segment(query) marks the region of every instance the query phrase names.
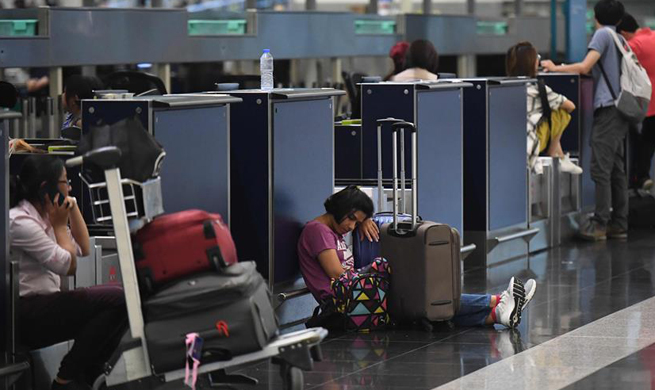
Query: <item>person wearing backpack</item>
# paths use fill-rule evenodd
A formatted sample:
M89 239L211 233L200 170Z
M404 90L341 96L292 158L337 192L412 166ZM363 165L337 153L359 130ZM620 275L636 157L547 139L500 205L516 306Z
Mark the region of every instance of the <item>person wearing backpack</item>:
M370 219L374 208L372 200L356 186L349 186L327 198L324 204L326 212L306 224L299 239L297 247L301 273L308 288L319 305L312 318L307 323L308 327L322 326L332 330L347 330L368 331L382 328L382 326L375 326L367 319L364 324L351 323L351 318L360 315L355 307L349 307L348 302L357 301L357 297L347 294L354 289L349 284L364 277L366 282L382 278L388 281L380 281L379 288L383 289L393 282L393 269L389 269L386 259L378 258L370 265L361 269L354 269L353 256L345 242L343 236L355 229L360 229L361 236L378 238L377 225ZM523 283L517 278L512 277L506 290L497 295L483 294L462 294L459 310L452 320L456 326L482 326L498 324L513 328L519 325L521 313L533 297L536 290L536 282L533 278ZM367 302L366 307L380 307L382 302ZM371 297L367 301L385 298L383 297ZM383 325L389 325L388 315ZM373 309L368 317L376 316ZM519 317L516 322L512 317Z
M595 89L593 105L594 109L594 118L591 139L591 162L590 173L595 185L595 198L596 204L594 216L586 223L582 225L579 234L581 238L594 241L610 238L627 238L628 220L628 189L624 158L624 145L630 122L626 115L620 111L617 105L622 90L620 65L622 60L621 53L614 39L616 27L625 13L623 4L617 0L601 0L594 7L596 30L588 46L588 53L582 62L566 65L555 65L551 60L545 60L540 63L546 71L585 74L592 73Z
M651 99L646 116L642 124L641 132L638 138L638 144L634 158L634 174L632 178L634 188L646 190L650 190L653 185L653 181L650 177L651 163L655 148L655 96L651 95ZM641 28L633 16L626 13L617 27L617 31L628 41L630 47L637 57L640 63L645 69L650 79L652 85L655 81L655 33L648 27Z

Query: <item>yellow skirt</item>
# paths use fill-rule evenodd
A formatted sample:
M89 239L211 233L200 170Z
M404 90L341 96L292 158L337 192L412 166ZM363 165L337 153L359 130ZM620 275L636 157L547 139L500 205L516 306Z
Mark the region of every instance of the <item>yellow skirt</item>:
M551 120L552 128L549 128L547 121L542 121L537 128L537 134L540 144L540 148L539 152L543 152L548 145L550 138L555 138L562 135L571 120L571 115L563 109L553 110L551 114Z

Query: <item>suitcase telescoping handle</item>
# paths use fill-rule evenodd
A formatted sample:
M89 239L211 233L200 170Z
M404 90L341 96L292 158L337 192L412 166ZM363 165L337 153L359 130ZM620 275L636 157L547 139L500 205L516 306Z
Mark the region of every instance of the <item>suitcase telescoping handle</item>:
M397 152L398 142L397 140L399 129L402 137L404 134L403 129L408 129L411 133L411 151L412 173L411 183L412 193L412 201L411 230L412 232L416 227L418 211L417 202L417 132L414 124L409 122L402 121L392 124L393 139L392 137L393 145L392 144L393 153L393 228L396 233L399 233L398 228L398 201L397 197L398 177L397 167L398 163L398 150Z
M377 172L378 186L378 208L377 212L383 212L384 198L383 180L382 161L382 127L385 123L394 124L392 123L404 122L400 119L397 119L392 117L377 120L377 152L378 168ZM404 158L402 171L404 172Z

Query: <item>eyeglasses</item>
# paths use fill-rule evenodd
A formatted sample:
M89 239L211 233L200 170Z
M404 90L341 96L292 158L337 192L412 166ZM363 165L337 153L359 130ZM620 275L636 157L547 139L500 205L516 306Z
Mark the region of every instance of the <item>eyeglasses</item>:
M72 183L70 179L66 180L60 180L59 179L58 184L64 184L68 186L71 186L71 182Z

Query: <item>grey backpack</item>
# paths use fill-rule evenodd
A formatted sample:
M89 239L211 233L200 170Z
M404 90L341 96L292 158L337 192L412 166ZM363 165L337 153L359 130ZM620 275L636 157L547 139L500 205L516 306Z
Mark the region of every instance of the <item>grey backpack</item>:
M652 89L651 83L646 70L642 67L634 53L626 42L618 36L616 32L610 28L606 28L612 37L616 45L622 56L621 61L621 71L620 82L621 90L618 97L610 84L601 62L598 62L602 73L613 97L617 108L624 116L628 120L633 123L638 123L642 122L646 115L651 97Z

